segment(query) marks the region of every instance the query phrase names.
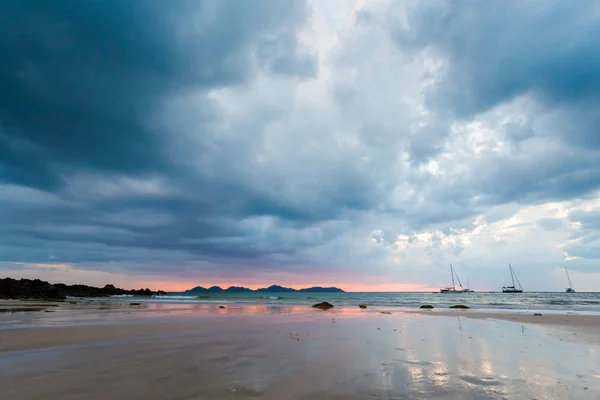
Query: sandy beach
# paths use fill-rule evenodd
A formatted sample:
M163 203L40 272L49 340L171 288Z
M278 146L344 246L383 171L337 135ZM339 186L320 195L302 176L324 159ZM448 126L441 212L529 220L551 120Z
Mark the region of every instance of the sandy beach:
M600 344L591 331L599 327L600 318L588 315L546 315L442 311L431 313L410 312L350 309L316 310L305 307L231 306L221 310L216 306L167 305L87 302L46 304L53 312L21 312L0 314L0 384L5 398L34 399L141 399L151 397L163 399L428 399L433 398L448 399L597 399L600 392ZM0 308L33 306L26 302L2 302Z

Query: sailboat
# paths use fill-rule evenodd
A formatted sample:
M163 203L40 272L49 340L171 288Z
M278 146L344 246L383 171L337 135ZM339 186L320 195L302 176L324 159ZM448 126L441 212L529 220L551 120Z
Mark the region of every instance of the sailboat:
M573 288L573 286L567 269L565 265L565 271L568 279L569 287L565 289L565 292L568 293L575 293L575 291Z
M462 285L458 276L454 270L453 269L452 264L450 264L450 268L452 281L452 285L451 287L441 288L440 291L442 293L462 293L471 292L473 291L467 288L466 290ZM457 280L460 287L460 289L456 289L455 282L455 275Z
M509 267L511 275L512 282L512 286L506 286L502 288L502 292L505 293L522 293L523 291L522 287L516 275L513 270L511 265L509 263ZM520 288L515 288L515 278L519 287Z

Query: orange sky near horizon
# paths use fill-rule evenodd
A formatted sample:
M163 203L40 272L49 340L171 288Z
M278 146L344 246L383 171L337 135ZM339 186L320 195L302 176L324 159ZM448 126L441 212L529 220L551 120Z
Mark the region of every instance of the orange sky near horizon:
M13 278L40 279L51 283L82 284L100 287L109 284L126 289L148 288L155 291L160 290L171 292L182 292L197 286L208 287L219 286L225 289L231 286L239 286L255 289L276 285L298 289L316 286L331 287L338 287L347 292L438 292L439 288L416 283L380 283L387 277L366 278L355 273L349 273L341 275L323 274L319 279L315 279L315 275L271 274L259 277L249 277L233 281L211 277L198 277L192 278L184 277L152 276L146 277L126 274L93 270L84 270L68 264L36 263L10 263L15 268L6 271L6 276L0 276ZM355 284L350 280L362 281Z
M273 282L260 285L252 284L246 284L238 282L223 282L201 283L203 284L162 281L139 281L136 287L148 287L154 290L163 290L169 292L182 292L197 286L201 286L207 288L213 286L219 286L224 289L233 286L240 286L255 290L261 288L267 287L274 284L295 289L299 289L317 286L334 287L340 288L347 292L426 292L439 291L439 288L432 288L417 284L378 284L368 285L340 283L326 284L321 283L309 284L285 284Z

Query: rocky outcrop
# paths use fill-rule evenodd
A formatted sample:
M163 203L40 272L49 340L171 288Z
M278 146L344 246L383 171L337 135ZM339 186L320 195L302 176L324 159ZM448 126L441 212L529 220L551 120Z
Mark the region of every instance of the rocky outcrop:
M433 309L434 307L430 305L422 305L418 308L423 309Z
M361 304L360 303L359 308L364 309L368 308L367 307L365 304Z
M449 307L452 309L469 309L469 307L465 305L454 305Z
M121 289L109 284L101 288L84 285L68 285L60 283L56 284L52 284L38 279L33 280L25 279L18 280L9 278L0 279L0 299L32 299L55 300L64 300L67 296L78 297L106 297L116 295L131 295L150 296L156 293L149 289L129 290ZM158 293L167 293L160 291Z
M23 279L17 280L9 278L4 279L0 279L0 298L7 299L41 299L58 300L63 299L68 295L63 288L56 287L47 282L36 279L35 280Z
M317 308L323 310L327 310L335 307L331 304L327 302L322 302L317 304L312 305L313 308Z

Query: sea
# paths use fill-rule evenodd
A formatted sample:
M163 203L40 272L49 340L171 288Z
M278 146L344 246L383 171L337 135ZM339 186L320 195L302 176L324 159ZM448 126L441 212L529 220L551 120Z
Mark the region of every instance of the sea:
M119 301L127 301L180 304L224 304L261 305L265 304L295 306L309 306L319 302L327 301L337 307L357 307L361 304L375 308L393 308L416 309L423 305L431 305L435 308L447 308L453 305L462 304L474 309L489 310L544 310L567 311L588 311L594 313L600 312L600 293L529 292L518 293L484 292L456 293L410 293L406 292L382 293L357 293L353 292L339 293L293 293L230 293L204 294L199 296L180 294L172 294L164 296L145 297L115 296L110 300Z

